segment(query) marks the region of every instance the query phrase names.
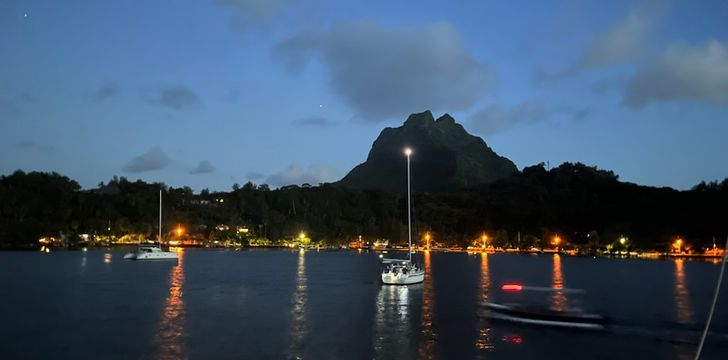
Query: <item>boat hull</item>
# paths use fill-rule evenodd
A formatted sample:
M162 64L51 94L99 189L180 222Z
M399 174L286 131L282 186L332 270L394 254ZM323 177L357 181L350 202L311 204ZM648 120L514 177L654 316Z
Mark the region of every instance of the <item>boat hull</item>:
M123 259L126 260L135 260L137 255L136 253L128 253L124 255Z
M171 252L156 252L154 253L141 253L136 255L135 260L178 260L178 254Z
M483 311L481 315L494 319L533 325L571 328L589 330L604 330L609 320L599 315L591 314L558 312L548 311L531 312L515 307L493 303L485 303L481 305Z
M388 285L407 285L421 283L424 281L424 272L409 273L407 274L397 273L384 273L381 275L382 283Z

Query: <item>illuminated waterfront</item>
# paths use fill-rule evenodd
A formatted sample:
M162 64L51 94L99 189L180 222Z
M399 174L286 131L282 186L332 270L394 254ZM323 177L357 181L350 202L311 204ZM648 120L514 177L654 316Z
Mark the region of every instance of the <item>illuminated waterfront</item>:
M719 265L710 262L591 259L550 254L530 255L443 253L419 254L417 258L426 268L425 283L407 287L379 285L377 254L361 252L187 250L180 252L179 262L138 263L121 260L124 251L57 252L50 254L14 252L0 254L1 317L0 336L8 340L0 349L0 358L215 358L392 359L592 358L597 350L601 358L689 358L696 346L700 325L707 313ZM513 280L531 285L586 289L585 303L616 320L614 330L606 333L587 333L520 326L477 318L477 302L498 300L498 285ZM703 358L710 360L728 349L728 288L724 286ZM548 300L553 307L574 306L570 293L556 291Z

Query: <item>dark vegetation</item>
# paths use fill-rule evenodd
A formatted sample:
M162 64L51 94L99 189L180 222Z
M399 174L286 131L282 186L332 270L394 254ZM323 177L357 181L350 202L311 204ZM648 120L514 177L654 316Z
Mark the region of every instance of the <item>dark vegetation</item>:
M270 190L267 185L234 185L231 192L194 192L189 188L175 188L117 177L90 190L82 190L76 182L60 174L17 171L10 175L0 177L0 248L36 248L40 237L48 236L77 238L76 234L86 233L94 235L141 233L153 238L157 232L159 188L163 190L164 208L164 230L171 231L178 224L184 225L190 236L205 239L227 236L224 231L216 230L217 225L244 226L250 229L252 235L273 240L292 238L304 230L312 240L332 244L346 243L361 235L367 239L386 238L395 242L406 241L406 199L403 186L400 193L352 189L336 184L293 186ZM431 231L436 241L449 245L468 246L485 231L496 245L545 246L549 238L557 234L569 245L587 248L613 243L621 236L627 236L634 248L665 250L678 235L696 249L712 245L715 237L720 245L728 230L728 180L699 184L689 191L649 187L620 182L614 173L579 164L566 163L548 171L541 165L533 166L490 184L458 189L448 192L416 192L414 196L414 217L417 234ZM417 174L413 172L413 187L417 189Z

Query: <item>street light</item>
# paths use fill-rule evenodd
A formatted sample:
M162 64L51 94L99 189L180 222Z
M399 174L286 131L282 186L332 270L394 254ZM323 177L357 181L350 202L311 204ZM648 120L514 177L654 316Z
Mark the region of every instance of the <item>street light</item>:
M683 241L681 238L679 238L675 241L674 246L676 248L678 253L681 252L681 248Z
M624 246L626 244L627 240L623 235L619 240L620 244Z
M483 233L481 239L482 237L483 246L482 246L484 250L486 248L486 244L488 237L485 233Z

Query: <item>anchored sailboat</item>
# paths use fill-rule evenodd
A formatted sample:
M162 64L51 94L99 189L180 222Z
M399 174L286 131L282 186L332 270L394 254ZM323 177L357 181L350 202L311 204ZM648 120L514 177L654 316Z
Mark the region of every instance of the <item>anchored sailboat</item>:
M386 265L381 274L382 283L390 285L404 285L420 283L424 281L425 272L423 268L412 263L412 249L411 212L411 197L410 174L410 157L413 151L409 148L405 148L405 154L407 157L407 190L408 246L408 259L383 259L383 263Z
M161 233L162 225L162 189L159 192L159 219L158 242L154 242L139 244L137 251L125 254L123 258L126 260L178 260L178 254L174 252L163 251L160 244L162 237Z

